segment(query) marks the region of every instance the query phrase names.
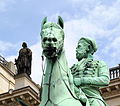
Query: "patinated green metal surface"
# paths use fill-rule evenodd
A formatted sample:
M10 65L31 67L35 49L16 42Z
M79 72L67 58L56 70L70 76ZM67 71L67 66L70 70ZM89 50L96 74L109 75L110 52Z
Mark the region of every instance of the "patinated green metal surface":
M80 88L79 91L81 96L78 99L74 92L74 88L73 79L70 69L69 69L67 61L65 56L65 52L63 48L64 42L64 33L63 29L64 25L63 21L61 17L58 17L58 24L52 23L47 23L47 18L44 18L41 28L41 41L43 50L43 54L46 58L45 65L45 67L43 71L44 72L43 75L41 95L41 101L40 106L89 106L89 104L86 97L83 92L82 92Z
M79 41L77 46L76 49L76 57L78 60L78 62L72 66L71 70L72 72L74 83L76 87L75 90L76 90L76 94L78 98L81 97L81 93L79 92L82 88L83 93L84 92L88 99L90 103L90 106L107 106L107 105L100 94L99 88L102 87L106 86L108 85L110 80L109 75L109 71L107 66L104 61L94 60L93 57L94 52L96 52L97 48L96 42L93 39L89 38L82 37Z

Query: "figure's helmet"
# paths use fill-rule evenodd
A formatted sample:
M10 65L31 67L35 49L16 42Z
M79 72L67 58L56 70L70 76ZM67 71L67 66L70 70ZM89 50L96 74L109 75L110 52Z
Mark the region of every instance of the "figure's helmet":
M61 17L58 17L58 24L54 23L47 23L47 18L45 17L42 23L41 30L41 41L43 50L43 54L48 58L54 58L58 56L61 52L63 48L64 38L64 33L63 28L64 24L63 26L63 21Z

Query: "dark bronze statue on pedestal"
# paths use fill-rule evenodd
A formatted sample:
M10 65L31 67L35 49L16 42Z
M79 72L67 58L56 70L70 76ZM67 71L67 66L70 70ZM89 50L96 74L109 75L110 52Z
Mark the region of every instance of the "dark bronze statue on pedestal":
M15 60L15 64L17 68L18 73L16 74L18 75L24 73L26 73L29 77L31 74L31 66L32 56L32 52L28 47L27 49L27 45L24 41L22 45L23 48L20 49L18 58L16 59Z

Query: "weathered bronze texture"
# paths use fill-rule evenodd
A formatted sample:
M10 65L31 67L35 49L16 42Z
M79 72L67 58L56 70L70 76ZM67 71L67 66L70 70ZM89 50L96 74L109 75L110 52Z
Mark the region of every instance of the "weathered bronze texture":
M74 90L73 78L66 59L65 52L63 48L64 42L64 30L63 32L64 23L61 17L58 17L58 24L54 23L49 23L47 22L47 18L44 18L41 28L41 40L43 50L43 54L46 58L45 64L45 68L43 70L43 74L41 88L41 101L40 106L89 106L87 100L87 98L85 98L85 95L84 95L81 90L81 97L84 97L84 99L84 100L80 98L80 99L76 97Z
M77 46L76 49L76 57L78 61L77 63L73 65L71 69L73 77L73 80L76 87L75 86L75 91L78 98L81 98L81 94L80 92L81 88L87 97L90 103L90 106L107 106L107 105L103 99L100 93L99 89L100 87L104 87L108 85L110 80L109 75L109 70L105 62L98 60L94 60L93 55L95 51L96 53L97 47L97 45L94 39L82 37L79 41Z
M18 75L24 73L26 73L29 77L31 74L31 69L32 55L32 51L27 47L27 43L23 42L22 47L24 47L20 49L18 58L16 59L15 60L15 64L17 68L17 73Z

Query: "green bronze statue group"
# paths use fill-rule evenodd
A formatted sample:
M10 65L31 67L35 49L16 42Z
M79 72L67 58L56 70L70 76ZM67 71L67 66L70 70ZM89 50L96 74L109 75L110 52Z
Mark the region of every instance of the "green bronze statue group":
M64 45L64 37L65 35L63 30L64 28L64 23L61 17L59 15L57 24L52 22L48 23L47 21L47 17L44 18L42 22L40 36L41 34L41 43L43 50L43 55L45 58L45 62L43 70L42 82L41 86L40 95L40 106L107 106L107 105L101 95L99 89L101 87L107 86L108 85L110 80L109 75L109 70L107 66L103 61L95 60L94 61L93 55L97 50L97 45L95 41L93 39L85 37L81 37L79 41L78 42L76 49L76 57L78 61L78 62L74 64L71 68L69 68L65 54Z

